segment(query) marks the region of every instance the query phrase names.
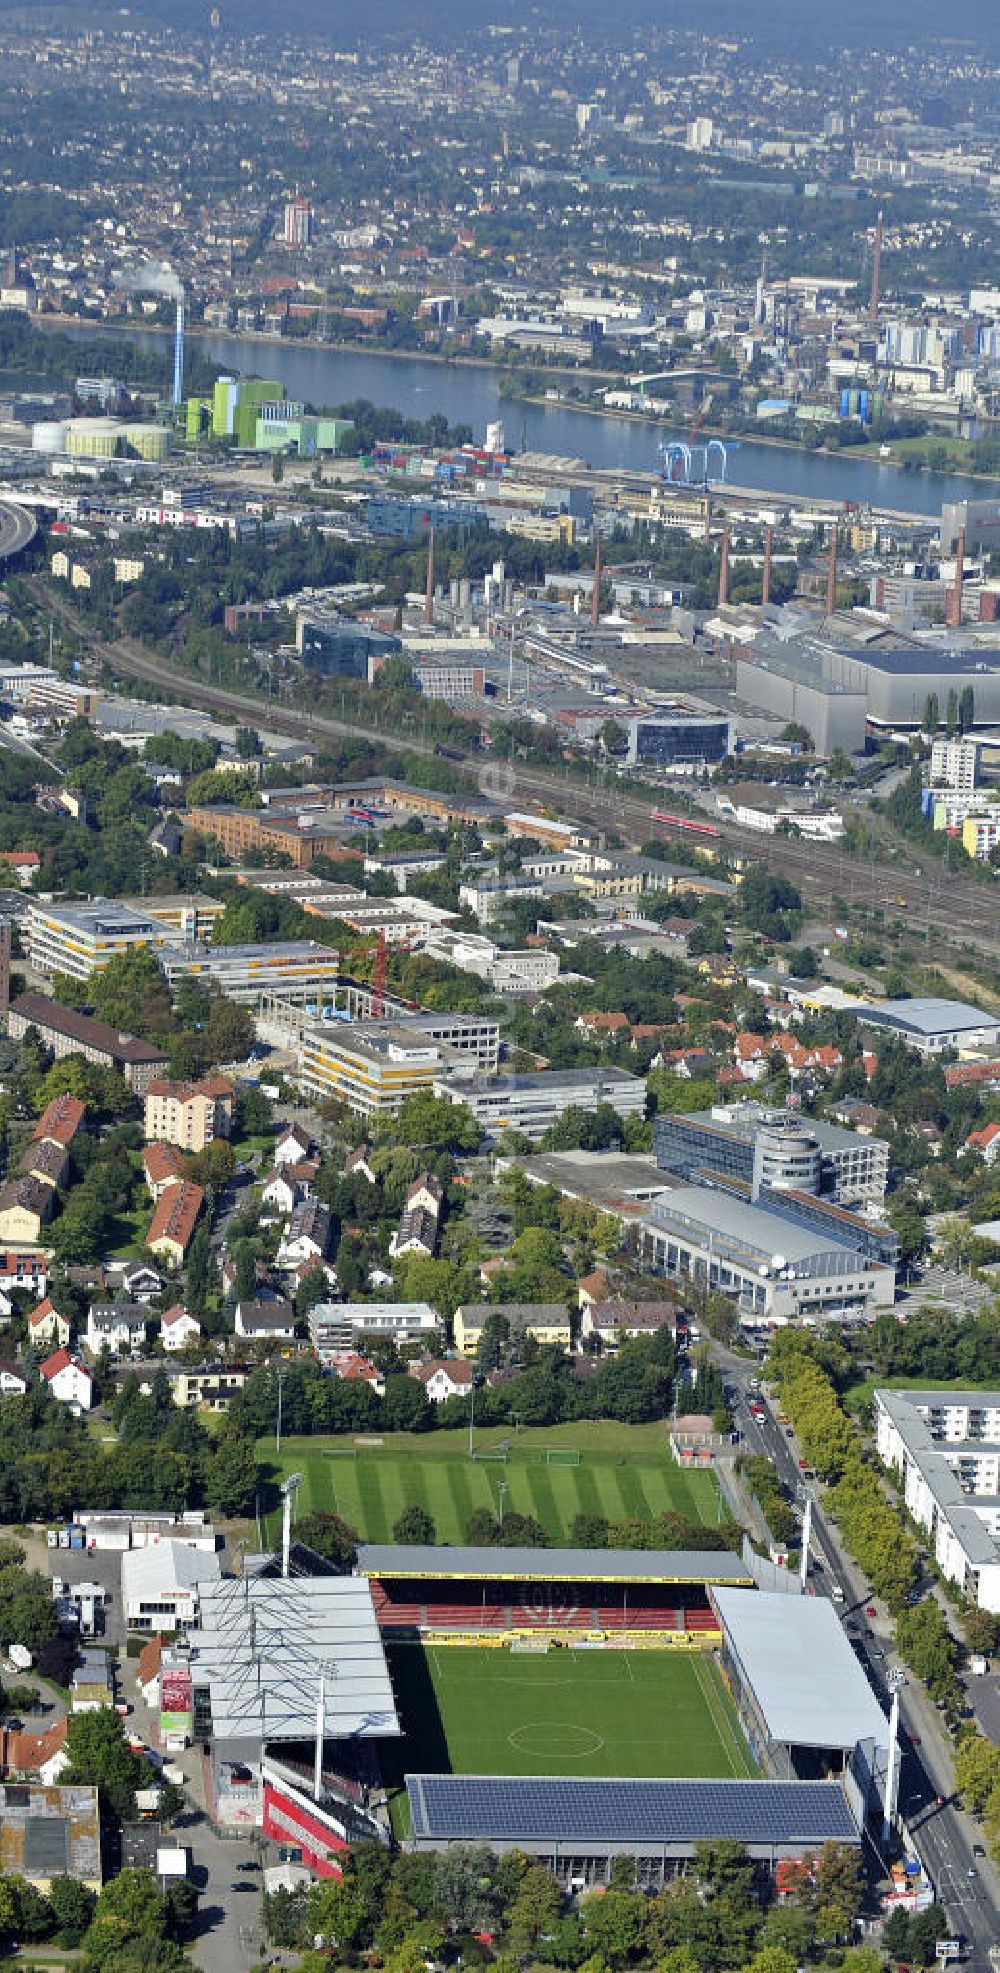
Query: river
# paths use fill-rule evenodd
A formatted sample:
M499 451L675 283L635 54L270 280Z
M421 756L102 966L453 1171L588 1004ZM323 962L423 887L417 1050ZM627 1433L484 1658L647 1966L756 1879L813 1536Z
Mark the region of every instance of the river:
M452 424L467 423L480 443L488 421L501 417L509 447L584 459L590 466L650 473L658 470L658 443L684 434L676 425L583 412L559 403L527 403L500 394L497 371L489 365L455 364L419 357L399 357L258 338L242 339L193 330L188 338L225 373L265 375L283 382L291 398L328 406L362 397L420 419L442 411ZM1000 498L1000 482L947 473L910 470L845 453L827 455L746 438L729 451L729 484L738 487L836 504L843 501L937 518L943 502L971 498ZM164 377L168 383L171 340L167 331L122 329L115 323L115 333L136 341L158 337L164 342ZM58 324L62 334L93 335L93 325Z

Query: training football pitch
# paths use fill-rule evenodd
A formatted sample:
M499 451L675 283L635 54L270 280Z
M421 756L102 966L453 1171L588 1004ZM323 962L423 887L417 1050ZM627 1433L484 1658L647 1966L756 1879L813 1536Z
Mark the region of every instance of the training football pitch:
M388 1645L388 1658L404 1733L400 1772L447 1772L518 1775L745 1778L756 1772L728 1693L710 1653L700 1650L555 1649L537 1653L471 1646L432 1646L401 1642Z
M616 1522L628 1518L648 1523L662 1513L677 1512L696 1524L715 1527L721 1515L717 1484L711 1471L681 1471L669 1456L662 1427L580 1424L571 1427L508 1433L508 1456L495 1455L505 1435L494 1431L480 1439L483 1457L469 1459L467 1433L458 1431L387 1435L379 1444L354 1444L346 1439L289 1438L276 1459L273 1439L259 1441L258 1455L275 1480L293 1471L304 1475L296 1509L300 1514L316 1510L337 1512L369 1543L391 1542L393 1525L407 1506L422 1506L432 1515L438 1542L460 1544L474 1509L531 1515L539 1521L554 1545L567 1545L574 1516L586 1511ZM578 1454L579 1464L550 1463L552 1453L557 1459ZM273 1512L267 1533L277 1539L278 1515Z

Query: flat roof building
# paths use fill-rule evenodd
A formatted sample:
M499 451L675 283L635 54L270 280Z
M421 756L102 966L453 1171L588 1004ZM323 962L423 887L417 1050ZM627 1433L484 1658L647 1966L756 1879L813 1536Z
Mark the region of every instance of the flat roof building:
M602 1068L553 1070L532 1074L505 1074L489 1078L455 1073L434 1079L435 1092L455 1103L465 1103L488 1136L512 1129L537 1139L570 1108L592 1110L600 1104L609 1104L620 1118L644 1115L646 1096L645 1080L615 1066Z
M888 1180L889 1150L886 1142L795 1111L781 1110L753 1102L742 1102L705 1111L657 1116L654 1128L654 1151L661 1170L689 1180L710 1171L721 1176L735 1176L749 1183L755 1199L765 1189L801 1191L826 1196L840 1203L881 1204Z
M1000 1392L927 1389L906 1391L882 1389L874 1391L875 1444L881 1460L900 1477L906 1509L932 1540L937 1567L971 1602L992 1613L1000 1613Z
M648 1264L671 1280L697 1282L733 1297L743 1326L752 1329L767 1323L803 1322L813 1325L835 1320L869 1321L895 1301L895 1270L891 1264L867 1257L851 1244L852 1232L801 1225L775 1203L761 1204L706 1186L682 1186L658 1195L641 1227L641 1245Z
M967 1003L936 997L914 997L877 1003L857 1002L857 1016L864 1025L888 1030L923 1055L934 1055L944 1050L994 1046L1000 1039L1000 1020Z

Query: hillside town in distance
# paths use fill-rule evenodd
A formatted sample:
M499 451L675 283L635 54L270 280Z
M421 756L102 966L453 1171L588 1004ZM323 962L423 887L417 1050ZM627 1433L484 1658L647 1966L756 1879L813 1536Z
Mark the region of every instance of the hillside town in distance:
M892 1973L1000 1966L1000 141L991 21L978 0L948 38L925 0L802 20L790 0L722 1L710 23L637 0L620 21L584 9L330 12L319 0L70 10L46 0L0 25L0 1957L88 1973Z

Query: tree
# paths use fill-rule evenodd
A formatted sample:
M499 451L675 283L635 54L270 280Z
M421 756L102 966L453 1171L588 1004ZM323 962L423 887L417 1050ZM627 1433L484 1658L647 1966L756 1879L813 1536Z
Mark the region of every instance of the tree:
M56 1940L61 1947L71 1949L78 1946L91 1921L96 1901L96 1894L76 1879L66 1876L53 1878L50 1885L49 1897L55 1916L57 1927Z
M540 1863L531 1863L524 1872L509 1914L509 1932L512 1949L520 1957L527 1957L539 1939L555 1925L561 1913L561 1898L555 1882L549 1871Z
M352 1568L356 1559L359 1536L340 1516L331 1512L319 1510L299 1518L295 1530L297 1540L324 1558L345 1569Z
M618 720L610 717L603 722L600 731L600 741L603 752L611 758L620 759L627 755L629 743L627 731Z
M979 1607L974 1607L966 1613L963 1619L963 1633L966 1646L971 1653L989 1656L995 1652L997 1643L998 1623L995 1615Z
M916 1607L902 1610L896 1621L896 1646L899 1653L916 1674L934 1693L948 1682L957 1654L957 1648L941 1608L933 1597L927 1597Z
M406 1508L393 1525L393 1540L402 1545L433 1545L436 1540L435 1524L430 1514L422 1507L414 1505Z
M459 1154L470 1154L477 1151L481 1136L480 1128L466 1105L435 1096L429 1091L419 1091L404 1099L393 1122L392 1133L395 1143L430 1149L447 1149Z
M69 1782L96 1785L103 1799L118 1816L124 1819L135 1815L135 1791L143 1785L145 1769L141 1758L133 1754L126 1741L124 1723L110 1707L103 1707L89 1712L72 1714L69 1721L65 1746L70 1765L63 1778Z
M922 731L931 736L937 732L940 722L939 701L936 693L930 691L925 700L922 721Z
M256 1460L252 1442L234 1432L221 1434L205 1462L204 1487L206 1505L221 1518L232 1518L252 1511L260 1480L260 1468Z

